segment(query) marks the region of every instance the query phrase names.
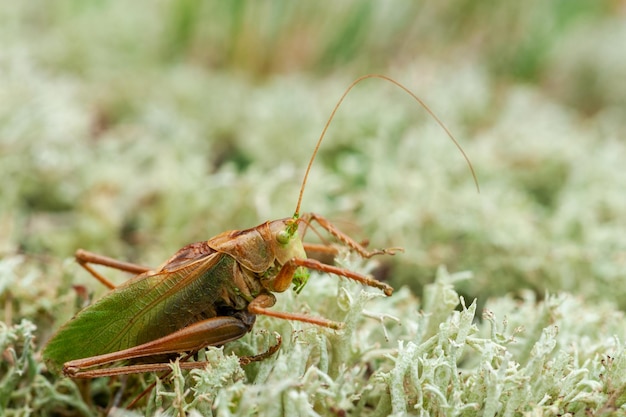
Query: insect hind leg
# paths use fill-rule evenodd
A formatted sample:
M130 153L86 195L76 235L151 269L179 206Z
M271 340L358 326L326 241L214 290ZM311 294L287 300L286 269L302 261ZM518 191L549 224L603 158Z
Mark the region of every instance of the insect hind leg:
M239 357L240 366L245 366L251 363L262 361L274 355L278 351L282 344L282 337L276 332L274 332L276 343L269 347L266 351L256 355ZM180 359L179 366L182 369L204 369L211 363L207 361L187 362L198 352L194 352L186 355ZM146 395L153 390L157 383L156 381L152 383L128 405L128 409L132 408ZM170 364L160 364L164 366L160 369L165 372L158 378L163 379L172 373L171 366ZM170 369L165 368L166 365Z
M276 343L269 347L266 351L256 355L250 356L243 356L239 358L240 364L243 366L247 365L253 362L257 362L262 361L274 355L282 345L282 338L278 332L274 332L274 338L275 336Z
M81 249L78 249L75 253L75 258L78 264L90 273L90 274L104 285L110 289L116 288L115 284L94 269L91 264L101 265L126 272L137 274L140 274L151 270L151 268L144 266L121 261Z

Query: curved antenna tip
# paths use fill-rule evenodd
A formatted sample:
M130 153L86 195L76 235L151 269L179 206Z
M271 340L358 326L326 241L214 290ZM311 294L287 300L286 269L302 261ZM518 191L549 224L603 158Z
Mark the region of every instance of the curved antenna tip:
M304 191L311 168L327 131L337 111L348 94L357 84L366 79L373 78L377 78L385 80L395 85L403 90L419 103L444 131L461 153L469 168L475 184L478 193L480 193L480 188L477 176L469 158L459 143L451 132L439 117L432 111L428 105L409 89L397 81L385 75L379 74L366 74L355 79L346 89L334 107L327 121L317 142L308 164L302 181L296 208L293 217L299 219L301 205Z

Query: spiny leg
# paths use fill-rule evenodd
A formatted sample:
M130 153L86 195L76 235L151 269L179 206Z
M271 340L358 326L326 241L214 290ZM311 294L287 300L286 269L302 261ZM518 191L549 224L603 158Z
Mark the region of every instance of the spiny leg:
M389 285L374 278L348 269L325 264L317 260L308 258L304 259L300 258L293 258L284 264L279 272L269 285L268 289L273 292L282 292L288 289L292 283L294 275L298 267L303 267L346 277L368 286L381 289L389 297L393 292L393 288ZM263 305L263 307L271 307L273 303L269 305ZM249 311L255 314L255 311Z
M319 243L315 243L303 242L303 246L306 252L318 253L328 255L338 255L339 251L338 247L330 242ZM370 242L367 239L357 243L366 249ZM394 248L402 252L403 248Z
M381 289L389 297L393 291L392 287L369 276L352 271L347 269L324 264L314 259L310 259L292 258L283 265L279 273L270 284L270 291L277 292L282 292L289 288L292 282L294 274L299 266L324 272L331 273L348 278L369 286ZM253 314L259 314L282 319L296 321L304 322L334 329L341 329L344 324L319 317L313 317L303 314L283 312L269 309L277 302L272 293L258 295L248 306L248 311Z
M325 264L313 259L305 259L295 258L290 261L298 266L302 266L308 268L345 277L356 281L368 286L380 289L388 296L391 296L393 292L393 288L389 285L374 278L348 269Z
M376 255L386 254L389 255L394 255L395 253L403 251L403 249L397 247L382 249L369 250L362 244L356 241L339 229L327 219L320 215L313 213L307 213L301 217L301 221L305 222L308 227L313 220L333 236L356 252L364 258L370 258Z
M303 242L303 246L307 254L312 253L317 253L325 255L330 255L335 256L339 252L337 248L328 244L318 244Z
M117 260L116 259L93 253L82 249L78 249L75 254L75 258L78 264L88 271L89 273L104 285L110 289L114 289L116 286L109 280L93 268L92 268L90 264L94 264L106 266L115 269L136 274L140 274L151 270L153 268Z
M143 373L152 372L171 371L170 363L147 363L143 364L129 365L113 368L107 368L83 370L68 370L67 376L74 378L90 379L100 377ZM259 354L250 356L243 356L239 358L240 364L244 366L254 362L265 360L276 353L282 344L282 337L277 333L275 333L276 343L268 348L268 350ZM208 361L190 362L186 362L200 349L196 349L194 352L184 356L179 364L180 368L184 370L197 369L205 368L209 363ZM161 376L164 378L167 374Z
M243 356L239 358L240 364L243 366L250 364L250 363L262 361L274 355L278 350L282 344L282 338L278 332L274 332L274 336L276 340L276 343L268 348L266 351L256 355L250 356Z
M298 321L338 330L343 327L343 323L337 322L320 317L314 317L304 314L284 312L269 309L275 304L276 298L271 294L262 294L253 299L248 306L248 311L253 314L264 315L281 319L293 321Z
M63 373L67 376L74 378L91 378L141 372L159 371L161 368L146 368L141 365L130 367L95 369L91 368L125 360L191 351L196 351L207 346L217 346L238 339L251 330L255 317L244 311L245 315L241 318L233 316L220 316L207 319L190 325L165 336L143 344L125 349L108 353L66 362L63 367ZM141 371L132 371L122 370L126 368L136 369ZM157 366L152 363L147 366Z
M282 337L276 332L274 332L276 343L268 348L266 351L256 355L239 357L240 366L245 366L251 363L262 361L274 355L278 350L282 344ZM178 362L181 369L200 369L205 368L211 363L207 361L187 362L187 361L198 352L194 352L186 355ZM152 383L127 406L128 410L132 408L146 395L155 387L157 382L156 381ZM170 364L161 364L167 367L163 369L164 373L158 378L163 379L172 373Z

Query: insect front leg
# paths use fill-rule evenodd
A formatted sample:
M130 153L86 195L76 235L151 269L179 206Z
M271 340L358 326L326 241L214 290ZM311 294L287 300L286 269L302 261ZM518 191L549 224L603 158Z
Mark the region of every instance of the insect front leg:
M341 276L354 280L368 286L380 289L388 296L392 295L393 289L391 286L372 277L352 271L348 269L325 264L317 260L308 258L307 259L293 258L283 265L280 271L274 279L270 286L270 290L274 292L282 292L289 288L292 282L293 277L298 267L303 267ZM271 307L273 304L265 307Z
M384 292L386 296L391 296L393 292L393 287L372 277L352 271L348 269L325 264L314 259L306 259L294 258L289 262L293 262L296 266L301 266L312 269L345 277L356 281L368 286L380 289Z
M140 274L151 270L153 268L117 260L112 258L86 251L82 249L78 249L75 253L75 258L78 264L90 273L94 277L104 285L110 289L114 289L116 286L109 280L93 268L92 268L90 264L94 264L106 266L115 269L135 274Z
M282 292L289 288L292 282L295 273L298 267L305 267L311 269L343 276L369 286L381 289L389 297L393 291L392 287L369 276L352 271L347 269L325 264L313 259L292 258L284 264L279 272L270 285L270 290L276 292ZM287 320L300 321L334 329L341 329L343 325L342 323L318 317L312 317L308 315L276 311L270 309L277 301L272 293L258 295L248 306L248 311L253 314L260 314Z
M320 215L313 213L308 213L303 215L301 219L306 225L310 225L313 220L320 226L337 239L355 251L364 258L370 258L376 255L380 255L384 254L389 255L394 255L398 252L402 252L403 248L396 247L381 249L369 250L360 243L356 241L339 229L327 219ZM309 245L318 250L319 250L318 245Z

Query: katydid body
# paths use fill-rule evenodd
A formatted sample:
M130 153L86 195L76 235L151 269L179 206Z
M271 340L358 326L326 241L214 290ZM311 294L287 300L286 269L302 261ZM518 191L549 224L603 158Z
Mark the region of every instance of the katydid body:
M446 127L415 94L391 78L376 74L359 77L345 91L333 110L320 136L306 169L293 217L267 222L246 230L225 232L206 241L192 244L181 249L163 265L155 270L82 251L77 252L77 261L95 277L110 288L111 292L79 313L56 333L44 349L43 356L50 369L64 372L67 376L89 378L127 373L160 371L168 367L162 363L145 363L167 354L197 351L207 346L224 344L241 337L252 329L256 315L260 314L288 320L300 321L335 329L341 328L341 324L324 318L269 309L276 303L273 293L283 292L293 285L298 293L306 283L309 269L336 274L382 290L389 296L393 290L390 286L375 279L349 270L321 263L306 256L306 248L319 250L320 246L303 243L300 235L314 222L334 237L337 241L365 258L380 254L394 254L398 248L369 251L322 217L311 213L300 216L300 208L308 174L329 125L348 92L366 78L380 78L395 84L422 105L448 135L460 151L468 164L477 187L478 183L469 159ZM99 264L138 274L118 288L92 268L90 264ZM242 361L263 359L278 350L279 343L266 352ZM117 366L111 364L130 360L131 365ZM141 357L141 364L131 363ZM186 362L185 368L197 366Z
M316 215L306 215L299 219L290 218L268 222L247 230L225 232L207 241L191 244L181 249L157 270L144 272L129 280L78 314L60 329L44 350L44 358L51 369L58 370L62 367L67 376L88 377L124 373L116 370L93 373L84 369L123 360L189 351L196 351L210 345L221 345L241 337L252 329L257 313L292 320L302 321L337 329L341 327L340 323L306 315L268 310L276 302L272 292L283 292L293 284L302 287L308 277L307 268L335 273L381 289L388 295L393 291L391 287L372 278L347 270L323 264L306 257L305 246L298 234L298 225L314 220L345 244L367 257L384 253L393 253L394 249L369 252L359 244L336 229L325 219Z

